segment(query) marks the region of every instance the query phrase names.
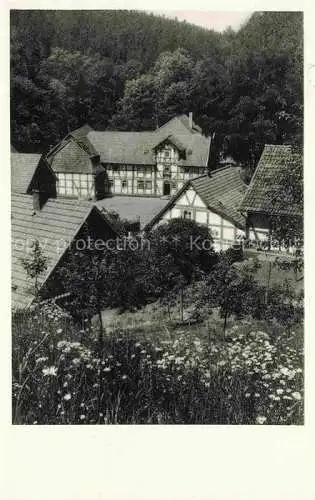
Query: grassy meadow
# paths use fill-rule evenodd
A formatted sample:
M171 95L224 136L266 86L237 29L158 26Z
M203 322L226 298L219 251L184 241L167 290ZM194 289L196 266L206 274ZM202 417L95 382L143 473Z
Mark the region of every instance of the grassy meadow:
M104 337L100 345L99 325L84 323L79 326L57 308L47 307L31 313L15 315L13 319L13 395L12 418L14 424L297 424L303 424L303 325L286 329L275 323L230 317L223 336L222 319L216 310L199 322L179 320L179 305L175 302L171 308L157 301L135 312L113 312L104 314ZM189 316L189 308L185 307L185 318Z

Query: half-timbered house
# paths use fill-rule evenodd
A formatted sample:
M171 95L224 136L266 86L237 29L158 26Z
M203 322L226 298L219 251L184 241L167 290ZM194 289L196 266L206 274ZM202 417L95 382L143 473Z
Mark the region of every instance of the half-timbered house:
M191 114L176 117L154 131L132 132L108 131L95 131L87 125L69 134L54 148L47 155L47 160L58 178L57 190L59 196L83 198L94 198L99 199L112 194L116 195L153 197L170 196L176 193L187 180L205 173L209 165L210 147L211 139L203 135L201 129L194 123Z
M271 200L269 194L271 187L276 187L279 183L279 173L284 164L289 167L292 156L292 149L290 145L265 145L264 149L253 176L241 204L240 209L246 218L246 233L247 239L260 245L260 243L266 248L278 250L278 243L273 244L270 240L270 220L271 216L278 215L294 216L303 217L303 215L297 206L295 206L289 201L286 203L281 199L281 207L275 205L275 200Z
M146 231L150 230L157 225L174 218L184 218L194 220L198 223L208 226L211 232L214 242L214 248L217 250L225 250L245 236L245 219L239 211L239 207L246 189L246 185L242 179L239 169L235 167L227 166L216 170L206 175L197 177L186 182L182 188L173 196L167 204L150 222L145 229Z

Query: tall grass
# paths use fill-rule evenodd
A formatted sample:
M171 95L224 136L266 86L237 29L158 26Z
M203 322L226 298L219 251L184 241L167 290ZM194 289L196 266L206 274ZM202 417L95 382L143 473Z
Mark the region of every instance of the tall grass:
M106 336L101 346L98 341L97 331L84 325L80 328L72 323L70 319L55 312L45 312L13 316L13 383L12 416L14 424L253 424L257 423L274 424L303 424L303 354L301 332L282 332L272 335L257 329L257 325L247 321L239 322L229 329L226 340L221 340L209 326L208 335L198 335L197 329L193 332L188 328L174 331L162 326L150 335L144 333L140 329L117 329Z

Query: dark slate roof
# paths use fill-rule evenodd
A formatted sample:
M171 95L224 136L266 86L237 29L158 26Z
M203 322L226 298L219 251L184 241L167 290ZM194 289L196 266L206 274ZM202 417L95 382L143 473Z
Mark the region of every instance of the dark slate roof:
M187 181L184 185L170 200L167 204L148 225L146 229L150 228L158 221L168 208L174 205L176 201L189 186L192 186L210 210L218 213L241 229L245 229L245 219L238 210L246 190L246 185L241 178L239 170L233 166L226 166L211 172L211 176L205 175Z
M155 144L153 144L153 148L155 149L156 148L165 142L170 142L180 151L185 151L186 149L184 145L182 143L175 135L171 134L165 134L165 135L161 137L161 136L158 137Z
M297 207L293 207L289 202L284 212L283 206L277 208L268 195L271 187L278 186L280 178L278 174L283 165L289 164L292 158L291 153L292 149L290 145L265 145L264 149L251 181L241 205L241 210L245 212L255 212L279 214L283 213L295 215L300 213Z
M68 137L73 137L78 144L90 155L88 156L96 156L99 154L98 153L87 137L88 133L94 130L92 127L87 124L86 124L81 127L73 131L68 134Z
M156 145L164 141L170 135L182 146L180 147L190 151L185 160L181 160L180 164L184 166L200 166L207 167L210 148L210 138L205 137L195 128L189 129L189 120L187 116L183 115L182 117L176 117L165 124L155 131L133 132L121 132L113 131L97 132L93 131L88 133L88 138L100 155L102 163L114 163L127 164L154 165L156 162L154 149Z
M107 212L115 211L121 219L132 221L140 219L140 226L142 230L152 219L156 214L160 212L162 208L166 206L168 200L157 198L150 198L131 196L115 196L111 198L105 198L96 202L95 203L98 208Z
M88 153L74 140L70 139L58 150L52 154L49 153L49 155L47 159L53 171L57 173L59 172L66 173L95 173L96 168L91 159Z
M11 191L17 193L26 194L37 167L41 158L41 154L17 153L11 153Z
M41 210L34 214L32 196L13 194L11 200L12 270L12 309L27 307L33 300L32 285L22 265L21 260L26 254L26 245L30 244L37 239L44 247L44 254L48 257L47 269L39 279L39 286L43 285L54 269L67 248L66 242L71 243L92 210L98 210L91 202L81 200L59 199L49 199Z
M100 154L101 163L135 164L146 165L155 165L155 161L153 149L153 140L155 132L128 132L107 131L103 132L90 132L88 135L89 140Z

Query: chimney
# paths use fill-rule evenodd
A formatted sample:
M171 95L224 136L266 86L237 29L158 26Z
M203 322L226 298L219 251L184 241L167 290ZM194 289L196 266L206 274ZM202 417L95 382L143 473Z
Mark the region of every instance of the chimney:
M210 177L211 177L213 169L214 171L217 167L217 151L215 141L216 134L214 131L211 135L210 144L210 149L208 158L208 162L206 167L206 171L205 173Z
M33 207L34 213L40 211L44 203L43 197L39 190L38 189L34 189L32 193L33 201Z
M193 113L191 112L189 112L189 127L192 131L193 125Z

